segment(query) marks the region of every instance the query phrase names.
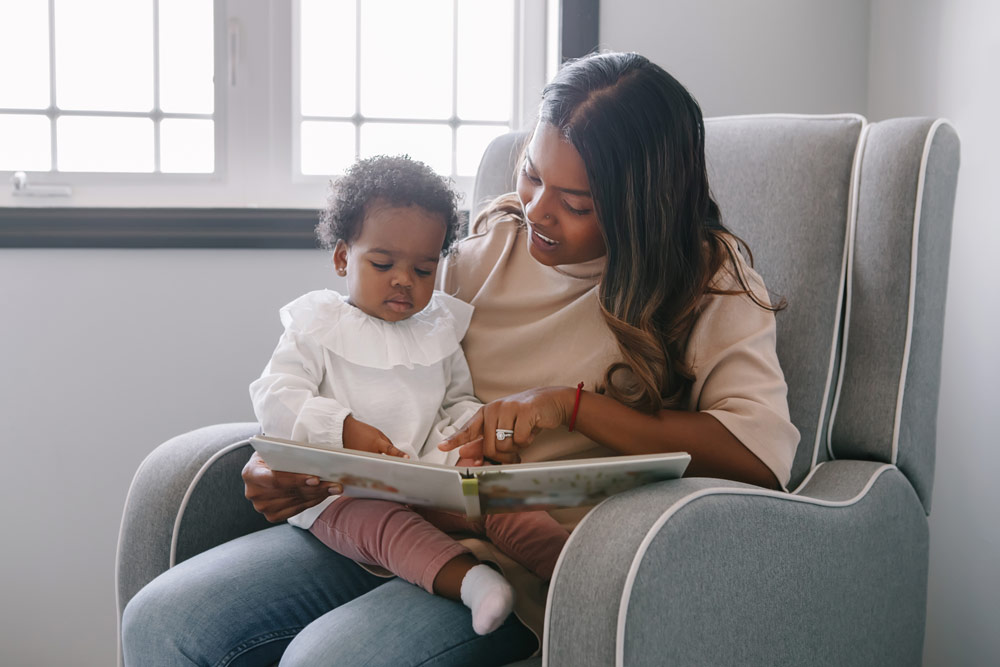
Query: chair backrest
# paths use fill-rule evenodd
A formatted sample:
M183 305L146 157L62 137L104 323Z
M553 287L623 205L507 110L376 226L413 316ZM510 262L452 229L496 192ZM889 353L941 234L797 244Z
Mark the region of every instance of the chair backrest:
M749 244L758 270L775 300L785 298L788 307L777 314L777 349L789 390L790 417L801 433L789 489L797 485L817 462L826 459L826 425L836 377L845 275L848 232L851 220L852 174L864 119L855 115L821 116L783 116L775 115L706 119L706 156L711 186L727 227Z
M952 221L960 153L959 141L953 127L944 121L925 118L900 118L875 123L868 126L860 160L858 209L847 292L844 356L830 434L831 451L836 458L877 460L896 464L912 483L925 508L929 513L934 469L941 351Z
M789 305L777 315L777 349L788 384L790 416L802 435L793 467L790 488L794 488L818 462L832 456L898 462L919 489L933 468L933 414L936 404L937 362L908 365L914 380L933 380L935 391L908 394L902 410L917 413L928 399L934 404L920 416L918 444L906 432L902 437L886 438L884 418L895 413L866 404L864 389L876 374L884 385L893 369L873 366L860 355L843 370L837 424L831 429L831 409L836 397L849 270L849 242L858 214L867 228L885 215L879 209L906 200L905 193L883 192L889 173L909 170L915 191L918 171L909 156L897 154L905 144L912 153L918 128L905 121L906 131L894 121L868 126L862 116L848 114L827 116L766 115L706 119L706 156L713 193L721 208L725 225L749 244L758 268L774 298L784 298ZM527 134L512 133L496 139L486 151L475 183L473 215L491 198L514 189L517 156ZM921 217L950 215L955 185L944 176L954 170L943 154L950 154L950 143L938 125L940 149L931 151L931 172L940 161L941 177L927 175ZM926 276L917 283L926 286L924 313L938 328L907 344L910 351L940 350L940 309L943 305L943 284L939 276ZM873 305L856 299L850 303L852 332ZM942 224L934 224L931 232L921 227L921 237L933 234L928 252L941 253ZM855 271L877 259L885 250L856 253ZM908 272L909 240L904 247L894 248ZM922 140L916 142L917 165L925 145ZM830 431L837 447L826 442ZM893 211L906 220L907 210ZM893 324L879 320L876 329ZM929 417L931 437L925 440ZM856 240L866 243L866 231ZM940 268L940 258L930 261ZM923 121L925 132L932 121Z

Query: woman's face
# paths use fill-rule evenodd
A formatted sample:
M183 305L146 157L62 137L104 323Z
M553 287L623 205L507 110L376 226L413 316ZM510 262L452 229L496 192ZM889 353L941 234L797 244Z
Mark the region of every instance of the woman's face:
M349 245L339 240L334 250L333 259L338 273L347 277L349 302L367 314L383 320L394 322L406 319L424 309L432 297L437 269L446 231L444 217L418 206L396 207L377 200L367 207L360 234Z
M524 163L517 180L517 191L529 229L528 240L530 254L541 263L550 266L576 264L599 258L606 254L605 244L589 187L585 165L577 150L561 136L558 129L549 123L539 122L528 146Z

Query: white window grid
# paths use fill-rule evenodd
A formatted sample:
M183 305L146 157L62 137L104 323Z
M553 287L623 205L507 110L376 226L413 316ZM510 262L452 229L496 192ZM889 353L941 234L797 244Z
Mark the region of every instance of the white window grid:
M164 176L187 178L210 177L219 171L217 163L213 172L206 174L164 174L161 170L161 142L160 135L161 121L165 119L188 119L209 120L216 123L215 142L215 153L217 157L221 155L224 148L221 135L217 128L219 107L225 102L220 86L216 86L214 110L211 114L197 113L165 112L160 108L159 9L161 0L152 0L152 33L150 46L152 50L152 83L153 103L150 111L87 110L68 109L59 107L57 93L57 77L55 0L48 0L49 105L46 109L30 108L0 108L0 115L26 115L47 117L50 127L50 168L43 173L66 175L89 180L103 180L102 174L113 173L116 178L142 177L150 173L160 174ZM150 119L153 124L153 172L76 172L58 169L57 121L60 117L101 117ZM216 71L218 68L218 57L216 57Z
M517 94L511 97L516 101L509 111L509 120L487 120L471 118L461 118L458 113L458 47L459 41L457 16L459 11L459 0L452 1L452 60L451 83L451 115L445 118L436 118L396 116L390 117L366 116L361 112L362 66L362 22L363 0L355 0L355 70L354 113L348 116L304 115L301 111L301 99L299 85L300 50L296 49L294 53L293 88L292 95L296 137L302 122L314 121L352 123L354 130L354 159L361 157L362 141L362 126L366 124L398 124L440 126L447 125L451 131L451 165L450 176L455 179L463 177L458 172L458 131L460 127L482 126L512 129L523 114L516 106ZM301 172L300 140L293 140L293 155L298 177L311 178ZM522 70L519 62L515 62L514 91L520 90L521 81L518 75ZM298 28L300 24L298 12L299 3L295 2L294 24L296 33L293 41L298 42ZM520 13L524 10L515 3L515 24L520 23ZM515 61L519 61L520 49L515 48Z
M215 39L215 105L213 114L166 113L159 109L158 91L151 112L112 112L60 109L53 93L49 109L0 109L0 113L27 113L47 116L53 134L58 117L72 115L116 116L150 118L154 123L170 118L211 119L214 123L216 156L214 173L185 173L139 172L121 173L57 171L56 153L48 171L29 172L30 183L35 186L72 186L72 197L14 197L9 182L14 172L0 172L0 207L38 206L75 207L224 207L319 208L324 200L330 177L302 174L297 140L298 124L305 119L346 120L356 124L356 155L358 150L357 132L365 123L438 123L442 120L364 117L359 113L346 118L301 116L298 109L296 29L297 2L248 3L241 0L214 0ZM481 124L523 129L534 117L541 90L553 65L547 63L546 43L557 26L545 26L549 4L558 0L515 0L515 62L513 106L509 122L459 118L455 112L445 122L453 128L452 163L455 172L455 133L459 127ZM453 181L470 206L474 176L454 176ZM49 0L50 61L50 86L56 85L51 71L54 66L53 11L54 0ZM246 85L252 69L266 85ZM249 116L235 112L249 108L261 111ZM247 146L265 140L266 148ZM159 168L159 146L157 142L155 166Z

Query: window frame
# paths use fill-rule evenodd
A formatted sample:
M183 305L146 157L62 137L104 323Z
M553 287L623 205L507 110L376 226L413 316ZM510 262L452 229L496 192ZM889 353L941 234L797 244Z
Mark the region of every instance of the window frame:
M221 63L228 63L238 80L253 71L267 73L272 86L264 100L258 88L236 86L227 93L224 86L216 87L216 172L212 174L115 174L116 183L149 192L159 192L162 198L115 199L115 206L102 205L102 190L121 190L101 186L104 174L74 173L72 185L91 195L72 207L59 205L65 201L0 195L0 247L35 248L316 248L314 229L318 206L325 195L326 177L297 174L291 131L283 140L273 140L274 127L293 128L293 104L288 103L294 90L292 39L295 13L282 4L268 3L266 11L239 13L240 0L215 0L216 35L225 35L225 39L216 39L216 77L232 74L219 71ZM523 127L533 115L537 95L555 67L544 63L544 53L556 53L561 61L583 55L597 48L598 0L547 0L560 5L555 12L542 1L516 0L515 58L520 58L521 84L515 93L514 128ZM272 136L267 151L249 150L239 155L240 136ZM215 198L202 198L198 206L173 207L163 203L211 188ZM241 189L263 194L264 205L232 204ZM46 179L32 177L31 184L54 185L68 173L54 172ZM525 66L525 41L533 41L536 51L530 60L543 66L531 68ZM474 177L456 178L456 188L471 194ZM262 112L254 115L235 112L250 103ZM239 48L239 58L232 63L227 56L230 48ZM0 172L0 183L4 182L11 172ZM324 193L317 196L317 185Z

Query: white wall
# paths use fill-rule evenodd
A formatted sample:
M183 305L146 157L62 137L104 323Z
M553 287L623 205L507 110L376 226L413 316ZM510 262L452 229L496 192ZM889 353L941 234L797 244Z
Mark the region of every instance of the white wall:
M13 666L114 665L116 653L115 635L114 560L120 517L129 482L142 459L159 443L186 430L220 422L254 420L246 386L261 371L281 331L276 309L309 289L340 286L325 251L97 250L0 250L0 427L4 459L0 503L4 516L0 574L0 664Z
M869 0L659 0L602 0L600 16L600 43L602 48L642 53L673 74L699 101L706 116L779 112L814 113L861 112L866 108Z
M935 489L930 523L931 557L925 661L927 665L973 665L1000 664L1000 524L1000 490L996 475L1000 467L1000 437L993 422L1000 406L1000 355L995 336L1000 327L1000 300L995 283L993 251L1000 246L1000 219L995 197L1000 180L1000 83L995 70L1000 60L1000 5L992 0L873 0L871 70L869 85L870 117L874 119L904 115L939 115L953 121L963 146L954 222L943 355Z

